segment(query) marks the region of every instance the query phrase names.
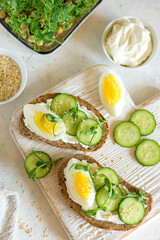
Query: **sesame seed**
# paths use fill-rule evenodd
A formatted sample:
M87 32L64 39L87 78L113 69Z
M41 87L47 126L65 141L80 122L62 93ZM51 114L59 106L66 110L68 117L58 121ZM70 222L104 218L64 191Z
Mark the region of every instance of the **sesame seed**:
M140 178L143 176L139 174L138 173L137 177Z
M8 99L17 93L20 87L21 83L22 77L20 69L18 65L14 60L7 56L1 55L0 56L1 74L0 78L1 82L0 93L0 101L3 101Z

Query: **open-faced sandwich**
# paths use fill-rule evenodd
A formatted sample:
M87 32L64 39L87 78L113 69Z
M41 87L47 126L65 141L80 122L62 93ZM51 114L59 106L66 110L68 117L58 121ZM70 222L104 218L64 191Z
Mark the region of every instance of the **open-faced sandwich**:
M117 174L113 169L107 167L103 167L95 160L87 155L77 154L64 161L60 167L58 173L59 183L62 188L62 192L69 205L78 213L88 222L93 225L97 227L105 229L122 231L126 231L135 227L141 222L151 209L152 205L152 197L149 193L145 192L141 189L134 186L125 181L120 177Z
M89 103L79 97L74 96L67 94L61 93L56 93L52 94L46 94L39 97L24 106L22 113L20 117L19 126L19 131L23 136L33 140L41 140L51 145L63 148L68 148L81 151L93 151L97 150L103 146L107 138L108 132L108 126L107 122L103 116Z

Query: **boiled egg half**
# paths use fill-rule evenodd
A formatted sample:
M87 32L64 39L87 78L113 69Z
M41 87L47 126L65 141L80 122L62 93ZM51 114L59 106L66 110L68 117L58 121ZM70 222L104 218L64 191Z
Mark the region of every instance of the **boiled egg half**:
M56 114L49 110L49 106L47 104L43 103L39 103L35 104L29 104L25 105L23 109L24 119L25 124L31 131L35 133L39 136L52 141L56 139L58 136L58 138L62 135L66 133L66 128L64 122ZM48 114L53 118L59 119L58 121L54 122L50 121L47 116L46 114Z
M99 92L101 101L104 108L111 116L117 116L121 114L124 104L124 87L121 78L114 72L110 69L107 69L101 76L99 82Z
M75 168L75 164L79 164L82 165L82 162L75 158L72 158L68 163L64 171L65 176L66 180L67 191L71 199L82 206L82 209L87 210L96 208L95 198L95 194L96 194L92 180L90 176L89 171L80 170L76 170Z

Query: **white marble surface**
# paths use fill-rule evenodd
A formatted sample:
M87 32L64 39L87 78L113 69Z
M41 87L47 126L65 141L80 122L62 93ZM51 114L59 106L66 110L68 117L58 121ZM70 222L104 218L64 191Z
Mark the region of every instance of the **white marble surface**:
M22 157L11 137L9 131L9 125L10 119L14 110L36 96L42 93L60 82L82 70L92 65L99 64L106 64L114 68L122 78L125 85L134 102L138 104L147 99L160 92L160 57L159 52L152 63L142 68L136 70L121 68L109 62L106 58L101 47L101 37L103 30L108 22L120 16L131 15L143 18L149 22L155 29L159 37L160 35L160 4L159 0L136 0L132 1L128 0L114 0L110 1L105 0L88 19L60 49L54 53L47 55L41 55L34 53L30 60L26 63L28 71L28 82L26 88L19 98L9 104L0 106L0 181L18 192L20 196L20 203L19 216L25 224L30 226L24 228L33 227L32 239L24 230L17 229L16 240L26 240L30 239L39 240L43 239L54 240L69 239L37 184L33 181L29 180L24 170ZM156 240L160 240L160 227L159 229L160 215L153 219L137 230L125 239L132 240L137 239ZM13 51L25 61L31 56L32 52L10 35L0 25L0 48L7 48ZM47 227L48 237L43 238L43 230ZM41 217L43 221L41 223L37 215ZM32 207L34 201L37 203Z

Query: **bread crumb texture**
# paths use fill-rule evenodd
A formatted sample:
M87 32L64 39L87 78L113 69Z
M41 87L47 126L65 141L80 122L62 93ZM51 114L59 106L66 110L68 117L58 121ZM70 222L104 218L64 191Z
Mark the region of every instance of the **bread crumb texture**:
M7 56L1 55L0 56L0 101L4 101L10 98L15 95L18 91L20 87L21 83L22 77L20 69L18 65L14 60Z

